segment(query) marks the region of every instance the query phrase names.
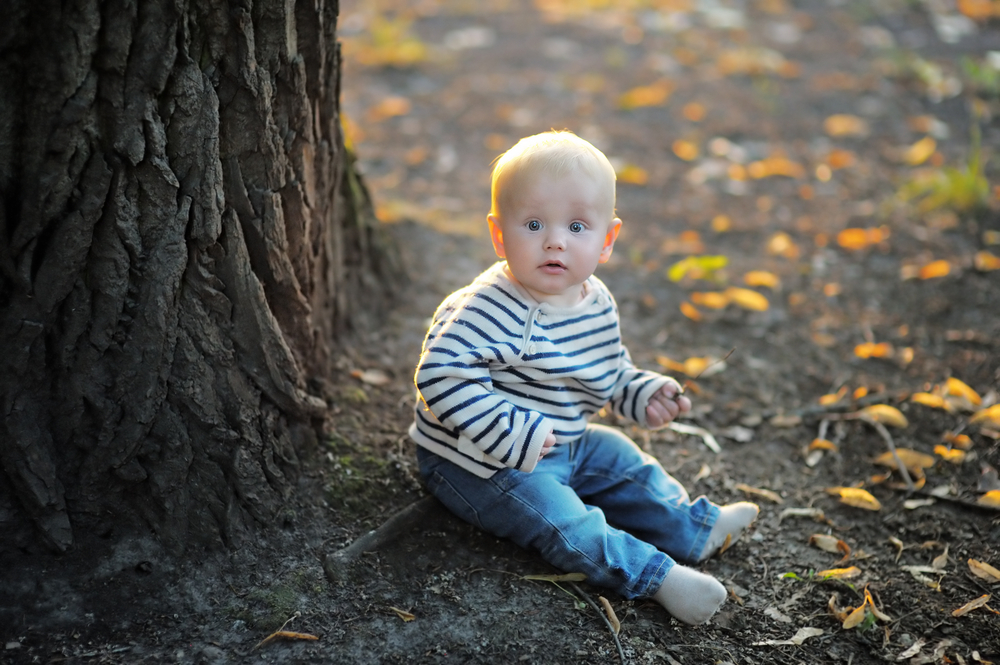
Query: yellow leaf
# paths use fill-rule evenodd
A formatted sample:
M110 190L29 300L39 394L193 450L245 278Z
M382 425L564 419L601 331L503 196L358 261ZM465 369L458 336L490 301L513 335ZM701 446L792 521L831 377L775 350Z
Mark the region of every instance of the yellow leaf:
M875 404L864 408L857 413L864 419L880 422L886 425L894 427L903 428L907 427L909 423L904 415L897 408L884 404Z
M924 469L932 467L935 463L934 457L908 448L897 448L896 452L905 467L911 472L916 475L922 475ZM878 456L874 461L875 464L895 469L897 465L896 461L890 450Z
M617 172L617 182L635 185L645 185L648 181L648 173L645 169L633 164L626 164Z
M969 425L977 425L981 427L1000 428L1000 403L977 412L970 417Z
M836 452L838 449L837 445L827 439L815 438L808 447L808 451L819 450L826 450Z
M665 356L660 355L655 358L656 362L666 369L672 372L685 372L685 365L669 358Z
M906 164L913 166L920 165L933 155L936 150L936 142L933 137L927 136L909 147L905 153L903 158Z
M724 293L733 303L745 309L757 311L766 311L769 307L769 302L767 298L758 292L743 288L735 287L728 287Z
M770 255L779 255L790 260L796 260L800 253L800 249L789 235L784 232L778 232L769 239L767 245L767 250Z
M851 629L863 623L866 616L866 601L860 606L852 611L843 622L842 627L846 630Z
M877 511L881 509L881 504L874 496L864 489L851 487L836 487L825 490L829 493L840 497L841 502L851 506L873 511Z
M848 390L848 386L842 386L837 393L823 395L818 399L820 405L828 406L837 402L845 396Z
M946 432L942 435L942 439L953 446L966 451L972 448L973 443L970 437L965 434L959 434L957 435L950 432Z
M729 231L732 227L732 221L727 215L716 215L711 221L711 227L714 232L719 233L723 233Z
M713 309L723 309L729 304L730 300L728 296L721 292L694 292L689 295L691 300L694 304Z
M1000 490L992 490L985 493L977 499L977 504L989 507L1000 508Z
M863 249L869 245L868 236L867 232L863 229L859 228L847 228L838 233L837 237L837 241L840 246L846 249L857 250Z
M972 574L991 583L1000 583L1000 570L987 563L982 562L970 558L967 563Z
M780 286L780 280L774 273L761 270L748 271L744 276L744 283L752 287L766 287L774 290Z
M855 566L852 566L847 568L838 568L819 571L816 576L821 579L852 579L861 575L862 571Z
M965 398L974 406L978 406L982 404L982 399L978 393L962 381L953 377L949 377L946 382L946 391L948 395L960 396Z
M940 395L924 392L919 392L911 395L910 400L916 403L933 408L937 408L945 410L951 411L951 405L946 402Z
M674 264L667 271L668 278L672 281L677 282L688 276L698 279L704 278L711 279L728 264L727 256L720 255L707 255L705 256L689 256Z
M699 156L700 151L697 145L689 141L683 140L675 140L672 145L672 149L676 156L685 161L692 161Z
M683 370L686 375L692 378L697 378L704 372L713 361L709 358L703 357L692 357L686 359L683 364L684 369Z
M951 272L951 265L949 261L941 259L927 264L920 268L918 274L919 278L924 280L938 278L946 276Z
M663 79L652 84L633 88L621 95L618 100L619 109L630 110L641 107L658 106L666 103L674 87L672 83Z
M702 320L701 312L690 303L686 301L681 303L680 310L687 318L697 322Z
M961 464L964 460L967 454L961 450L951 449L939 444L934 447L934 452L948 462L955 464Z
M975 267L978 271L985 272L989 271L1000 270L1000 258L988 251L983 250L976 253L974 257L974 263Z
M869 132L869 127L867 122L861 118L856 116L843 114L829 116L824 122L824 129L826 133L834 137L851 136L866 136Z
M888 358L892 356L894 352L892 345L886 342L878 343L867 342L855 346L854 352L858 358Z
M991 594L984 594L984 595L966 604L951 613L953 617L960 617L974 610L984 606L988 603L991 597Z
M749 494L763 498L775 503L780 504L784 503L783 499L776 493L770 490L752 487L743 483L736 484L734 488Z
M865 593L865 599L868 606L872 613L879 619L886 622L891 622L892 620L890 617L876 607L875 603L870 591L866 586L864 591Z

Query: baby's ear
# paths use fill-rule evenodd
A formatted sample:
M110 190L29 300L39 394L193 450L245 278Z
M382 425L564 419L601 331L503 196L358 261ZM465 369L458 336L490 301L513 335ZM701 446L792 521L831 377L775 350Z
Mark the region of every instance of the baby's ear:
M609 260L613 250L613 246L617 238L622 226L622 222L619 218L615 218L610 225L606 235L603 248L599 259L599 263L605 263Z
M496 216L491 214L487 217L491 238L495 252L499 258L506 258L504 249L502 229Z

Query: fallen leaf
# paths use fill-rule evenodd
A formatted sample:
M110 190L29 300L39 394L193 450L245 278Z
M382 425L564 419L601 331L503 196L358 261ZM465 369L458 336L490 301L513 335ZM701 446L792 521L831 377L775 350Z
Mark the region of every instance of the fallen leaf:
M856 116L845 114L838 114L827 117L824 123L824 129L826 133L833 137L856 136L866 136L869 132L869 127L867 122L861 118Z
M897 553L895 561L897 563L905 547L904 543L899 539L891 535L889 538L890 543L897 549Z
M621 625L611 604L604 596L598 596L599 599L605 612L614 634L618 635L620 631Z
M522 577L523 580L556 582L569 581L577 582L584 581L588 578L584 573L565 573L563 574L545 574L527 575Z
M932 560L931 567L939 571L943 571L947 564L949 560L948 553L948 547L946 544L944 552L936 557Z
M918 654L926 643L926 638L920 638L908 648L899 654L897 656L895 660L898 662L909 659Z
M889 616L877 608L873 598L867 586L866 586L864 590L867 604L873 614L880 620L886 622L891 622L892 620Z
M776 493L770 490L752 487L743 483L739 483L733 488L749 494L763 498L774 503L780 504L784 503L783 499Z
M713 291L715 292L692 292L689 297L693 304L702 306L711 309L723 309L729 304L730 300L728 296L721 292Z
M927 264L921 267L918 272L918 277L923 280L938 278L946 276L951 273L951 262L942 259Z
M974 265L976 269L981 272L1000 270L1000 257L997 256L986 250L981 250L976 253L974 257Z
M992 490L980 496L977 500L977 504L989 507L1000 508L1000 490Z
M983 428L991 428L995 429L1000 428L1000 404L996 404L992 406L981 410L970 416L969 425L977 425Z
M685 301L680 304L680 311L690 320L697 322L702 320L702 315L700 311L689 302Z
M408 611L393 606L389 606L391 610L396 613L397 616L405 622L409 622L415 620L415 615Z
M754 270L746 273L743 278L746 285L753 287L766 287L775 290L780 286L780 279L772 272L760 270Z
M818 401L820 405L828 406L837 402L845 396L848 390L848 386L842 386L836 393L832 393L821 396Z
M934 457L908 448L897 448L896 452L900 460L907 469L915 475L922 475L924 469L933 467L936 461ZM897 462L891 451L886 451L873 460L873 463L895 469L897 468Z
M897 408L884 404L875 404L867 407L858 412L859 417L870 420L882 423L893 427L904 428L909 424L905 416Z
M854 565L846 568L838 568L823 570L816 573L816 576L821 579L837 579L841 580L848 579L853 579L861 575L862 571Z
M940 590L940 576L937 581L925 576L928 574L935 574L939 576L945 575L945 571L935 569L929 566L915 565L910 566L904 565L899 568L908 572L918 581L935 590Z
M412 104L408 98L397 96L391 96L384 99L370 109L368 112L367 118L370 123L377 123L389 118L407 115L410 112Z
M949 377L946 382L945 387L947 395L953 395L962 397L968 400L973 406L980 406L982 403L982 398L975 390L957 378Z
M950 411L952 407L942 396L933 393L921 392L911 394L910 401L933 408L937 408Z
M838 605L838 594L834 593L831 596L828 602L828 608L830 612L839 622L843 623L846 619L849 613L853 608L840 609Z
M796 427L802 423L802 417L795 414L777 414L770 419L769 422L772 426L780 428L787 428Z
M988 603L991 597L991 594L984 594L984 595L966 604L952 612L952 617L960 617L974 610L984 606Z
M839 496L841 502L851 506L873 511L877 511L881 509L881 504L876 498L864 489L851 487L833 487L826 490L828 493Z
M769 307L769 302L767 298L758 292L749 289L737 287L730 287L725 290L724 294L733 303L742 308L755 311L766 311Z
M942 435L942 439L953 446L963 450L970 450L973 446L972 438L965 434L955 434L951 432L946 432Z
M658 106L666 103L675 86L669 81L663 79L649 85L632 88L620 96L618 100L618 107L624 110L630 110L641 107Z
M893 346L887 342L877 343L868 342L856 345L854 352L857 357L862 358L887 358L892 357L894 350Z
M779 516L779 525L786 517L808 517L820 522L828 522L823 511L817 508L786 508Z
M385 371L378 369L370 369L368 370L352 370L350 373L352 377L356 378L369 385L380 386L390 383L391 379Z
M834 536L827 534L813 534L809 537L808 544L830 553L850 555L851 548L842 540Z
M987 563L982 562L970 558L967 563L972 574L991 583L1000 583L1000 570Z
M825 631L823 629L812 627L804 627L799 629L791 639L785 640L771 640L753 643L754 646L781 646L785 645L800 646L803 642L812 637L823 635Z
M928 136L918 141L907 149L903 156L903 161L910 166L917 166L927 161L934 153L937 147L936 141L932 137Z
M673 142L672 146L672 150L677 157L685 161L692 161L698 158L700 151L698 146L694 143L689 141L678 139Z
M834 452L838 451L838 446L834 443L828 440L819 438L815 438L808 446L808 451L821 450L830 451Z
M936 499L930 498L925 499L914 499L903 501L903 507L908 510L914 510L918 508L933 505L936 503Z
M633 164L626 164L617 171L617 181L621 183L636 185L640 186L648 183L649 176L647 171L641 167Z
M717 255L706 255L704 256L689 256L674 264L667 270L667 276L671 281L678 282L687 277L698 279L712 279L716 273L726 267L728 260L727 256Z
M864 620L866 616L866 610L867 602L863 602L860 606L854 609L844 620L842 626L843 629L848 630L860 625Z
M781 623L793 623L793 620L775 607L770 607L764 610L763 614Z
M961 464L964 460L966 456L966 452L962 450L950 449L943 445L937 444L934 448L935 454L941 456L944 460L954 464Z

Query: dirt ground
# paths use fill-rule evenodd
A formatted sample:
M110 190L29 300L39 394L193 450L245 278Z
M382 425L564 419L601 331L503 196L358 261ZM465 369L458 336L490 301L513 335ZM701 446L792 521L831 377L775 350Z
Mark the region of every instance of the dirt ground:
M318 466L306 475L280 529L233 553L206 553L197 561L173 562L152 543L93 544L93 559L68 564L56 558L0 562L0 663L875 663L1000 663L1000 618L988 605L953 614L1000 585L969 560L1000 567L1000 511L978 502L1000 487L1000 427L970 423L971 414L1000 401L1000 274L989 257L1000 254L999 203L1000 79L1000 18L973 20L958 10L1000 13L996 1L823 0L549 0L377 2L342 2L347 126L381 217L399 244L410 278L384 326L363 336L343 358L342 390ZM410 379L428 317L444 295L467 282L494 260L485 229L490 161L520 137L553 127L572 129L605 150L620 173L618 211L625 225L611 262L598 272L618 299L625 339L637 364L690 379L695 412L683 422L714 434L721 452L712 452L700 435L622 427L690 489L719 503L751 498L763 509L752 532L701 568L724 582L732 595L718 615L704 627L682 626L652 602L630 601L586 584L525 579L556 572L534 555L432 510L398 538L361 557L331 582L321 562L423 495L406 433L414 400ZM875 461L888 447L877 427L850 415L876 403L896 407L908 423L884 429L897 447L928 456L914 493ZM828 489L863 488L881 504L877 511L846 504ZM969 169L978 141L987 182L979 193ZM597 606L599 595L608 600L622 627L615 638ZM978 406L946 392L949 377L972 388ZM866 589L872 599L859 626L844 628L847 611L865 604ZM923 393L951 399L952 411L913 401ZM319 639L282 638L258 644L281 627ZM679 261L724 255L725 268L691 260L682 276ZM841 579L824 571L852 567L855 575ZM730 354L701 373L700 361Z

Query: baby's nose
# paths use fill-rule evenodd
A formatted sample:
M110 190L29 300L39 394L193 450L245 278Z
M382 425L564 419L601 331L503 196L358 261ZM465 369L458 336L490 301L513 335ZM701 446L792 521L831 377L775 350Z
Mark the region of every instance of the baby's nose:
M553 231L546 236L546 248L553 249L564 249L566 244L565 241L564 234L558 231Z

